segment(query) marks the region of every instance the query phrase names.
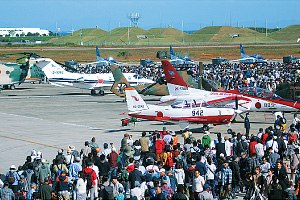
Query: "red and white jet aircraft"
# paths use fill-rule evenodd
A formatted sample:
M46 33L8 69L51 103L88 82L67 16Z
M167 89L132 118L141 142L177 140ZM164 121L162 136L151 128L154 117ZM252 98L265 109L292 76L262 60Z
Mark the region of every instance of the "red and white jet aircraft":
M125 88L128 110L131 112L127 114L132 117L145 119L150 120L166 122L179 122L179 125L182 130L188 127L189 123L204 124L211 124L215 125L228 124L236 115L235 110L231 108L221 108L211 107L201 99L196 100L184 101L178 104L174 104L167 106L152 105L146 104L142 98L134 88Z
M209 105L218 107L222 107L235 108L237 113L256 111L293 112L300 110L300 103L291 100L285 99L268 90L260 88L254 87L246 87L238 89L233 90L221 91L208 91L192 88L188 86L172 65L169 61L163 60L162 63L170 95L162 97L161 100L163 102L174 100L178 102L185 100L194 99L204 99Z

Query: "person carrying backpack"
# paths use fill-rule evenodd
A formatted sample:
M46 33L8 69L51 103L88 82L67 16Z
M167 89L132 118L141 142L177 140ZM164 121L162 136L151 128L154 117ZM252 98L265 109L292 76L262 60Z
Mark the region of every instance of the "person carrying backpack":
M33 163L29 163L28 165L28 169L24 170L23 174L25 178L24 181L24 189L27 193L30 189L31 191L31 184L33 183L37 183L37 180L35 171L33 169Z
M7 181L9 185L10 186L8 187L12 189L14 193L17 193L18 187L18 182L20 179L20 178L17 172L16 173L16 169L15 165L11 165L9 172L7 172L5 179L5 181Z
M59 177L63 170L67 175L68 173L68 169L65 164L59 164L55 163L57 164L53 166L53 172L55 173L56 177Z
M164 161L166 170L168 170L173 167L173 162L174 164L173 159L173 152L172 154L171 149L167 149L165 150L168 152L164 153Z
M58 194L58 198L61 199L67 200L70 199L69 193L68 190L68 177L67 177L65 172L63 170L60 175L61 176L57 176L56 181L56 190Z
M91 193L90 194L90 199L94 199L95 198L95 194L96 190L95 192L97 181L97 176L96 172L92 169L93 167L93 163L89 162L87 165L87 166L88 167L83 169L84 174L84 178L87 183L87 192L88 190L87 194Z

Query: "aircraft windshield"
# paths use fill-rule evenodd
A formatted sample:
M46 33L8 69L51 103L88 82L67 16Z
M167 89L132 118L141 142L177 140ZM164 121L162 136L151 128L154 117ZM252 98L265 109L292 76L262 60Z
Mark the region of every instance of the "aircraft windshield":
M185 101L176 102L170 106L173 108L189 108L204 107L209 107L209 104L206 102L202 100L197 100L199 101L193 100L189 101L187 100L183 100Z
M136 79L143 79L143 77L139 75L134 75L132 76Z
M241 94L251 95L249 96L255 96L260 98L269 99L280 99L281 97L270 91L262 88L248 87L243 87L245 88L240 88L239 91Z

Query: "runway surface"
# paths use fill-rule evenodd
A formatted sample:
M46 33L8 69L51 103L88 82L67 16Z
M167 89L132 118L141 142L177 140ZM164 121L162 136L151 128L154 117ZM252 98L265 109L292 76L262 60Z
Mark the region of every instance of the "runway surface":
M153 131L156 129L161 130L165 126L170 130L179 131L179 125L165 125L160 122L146 121L137 122L136 128L132 125L125 127L121 127L121 119L128 116L119 114L127 112L127 104L120 98L112 94L108 94L104 96L91 96L90 91L73 88L63 88L45 84L22 84L21 86L17 86L15 90L3 90L0 95L0 139L1 143L0 148L0 158L1 162L0 169L1 173L7 172L11 164L18 166L24 163L27 155L34 149L43 153L43 157L51 163L57 152L58 148L66 149L71 144L75 146L78 151L83 147L85 141L90 141L92 137L96 137L96 142L102 148L104 143L114 143L117 149L120 147L120 142L126 132L132 134L134 140L141 138L142 131ZM260 127L265 128L273 125L273 122L265 123L264 113L250 114L251 129L251 133L256 134ZM211 138L216 138L216 132L221 132L224 137L229 126L225 125L219 126L211 126ZM197 139L202 139L201 125L192 124L190 127L194 137ZM242 119L238 117L238 122L231 125L231 127L234 131L243 133L245 131ZM157 103L160 97L147 96L143 97L147 103ZM287 114L288 126L290 125L292 118L292 114ZM179 136L179 142L183 142L182 136Z

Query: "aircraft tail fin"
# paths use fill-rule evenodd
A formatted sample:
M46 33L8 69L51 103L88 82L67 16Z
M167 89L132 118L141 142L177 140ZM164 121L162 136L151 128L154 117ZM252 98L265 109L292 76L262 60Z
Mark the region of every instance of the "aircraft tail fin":
M124 76L120 68L117 67L119 66L113 65L111 66L110 66L112 74L113 74L114 80L115 80L113 85L112 86L110 91L117 95L117 96L124 97L126 96L125 92L125 88L130 86L130 85L127 80Z
M171 59L175 59L176 58L175 54L171 45L170 46L170 51Z
M135 89L133 88L127 87L129 88L125 88L126 98L128 109L131 112L138 112L140 111L149 109L146 103L145 102Z
M197 89L189 87L188 86L188 85L176 70L170 62L166 60L162 60L162 64L164 71L166 81L168 86L169 94L173 96L177 96L188 95L197 91Z
M101 56L97 45L96 47L96 51L97 57L97 61L101 60Z
M183 79L176 70L170 62L166 60L162 60L162 64L165 76L167 83L170 83L176 85L183 86L187 86L186 82Z
M69 73L60 65L52 60L53 59L47 58L38 58L40 59L36 59L37 64L43 71L49 80L51 78L56 78L62 76L64 74Z
M240 45L241 57L245 57L246 55L242 45L241 43Z

